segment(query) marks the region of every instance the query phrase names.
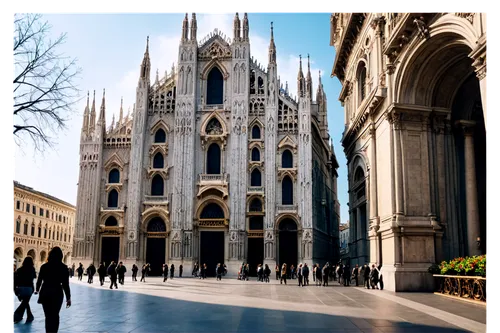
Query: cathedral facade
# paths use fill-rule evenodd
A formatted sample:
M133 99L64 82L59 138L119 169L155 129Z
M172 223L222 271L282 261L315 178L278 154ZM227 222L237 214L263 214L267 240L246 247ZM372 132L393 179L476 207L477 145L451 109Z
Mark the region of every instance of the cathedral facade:
M338 238L339 206L337 198L337 163L328 132L326 96L320 81L314 98L310 68L304 77L301 61L297 79L298 97L292 98L279 80L272 25L268 68L261 66L251 57L248 18L246 13L241 21L236 13L232 40L216 29L201 41L197 41L197 26L195 13L189 23L187 13L182 25L177 65L161 79L157 72L154 82L150 82L151 66L148 41L141 66L133 114L124 117L121 108L118 121L106 126L104 93L98 118L94 101L85 108L80 147L80 170L73 258L84 264L122 260L126 265L151 263L153 274L160 274L162 263L181 265L189 273L195 262L207 264L209 274L214 272L216 263L227 264L229 274L236 274L241 262L248 262L254 269L258 263L296 265L301 261L322 263L338 259Z
M486 250L486 15L478 13L336 13L331 16L331 43L336 52L332 73L343 84L339 99L343 103L345 114L345 129L342 142L348 163L350 231L349 254L352 264L376 263L381 266L386 288L395 291L434 290L433 276L428 271L429 265L454 258L483 254Z

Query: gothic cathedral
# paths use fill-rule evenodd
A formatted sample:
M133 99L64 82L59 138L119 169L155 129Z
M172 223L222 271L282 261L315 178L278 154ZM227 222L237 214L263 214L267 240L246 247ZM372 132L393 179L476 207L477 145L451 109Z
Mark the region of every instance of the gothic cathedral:
M293 99L283 87L277 74L276 51L272 27L267 70L250 57L249 22L246 14L241 22L236 13L232 41L216 29L201 42L197 42L197 24L195 13L189 23L187 13L182 25L177 65L160 80L157 72L155 81L150 83L149 39L142 63L133 114L124 116L122 106L117 122L106 128L104 92L99 116L96 120L95 95L91 107L85 108L80 148L80 168L73 259L86 265L90 263L121 261L126 265L150 263L153 275L160 275L163 263L182 265L188 275L195 262L208 264L207 274L214 273L217 263L227 264L229 274L236 274L241 262L249 262L252 272L259 263L296 265L300 262L321 263L338 259L339 204L337 198L337 163L328 130L326 97L320 79L314 102L310 65L304 78L301 61L297 79L298 97Z

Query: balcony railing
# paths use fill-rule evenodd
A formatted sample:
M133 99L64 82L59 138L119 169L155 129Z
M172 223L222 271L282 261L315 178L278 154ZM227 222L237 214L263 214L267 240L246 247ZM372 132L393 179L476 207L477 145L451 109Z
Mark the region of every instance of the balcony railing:
M228 174L224 173L225 174L199 174L198 179L199 182L202 183L220 183L227 182L228 180Z
M149 202L153 202L157 203L164 202L168 202L168 196L145 196L145 200L143 201Z
M264 192L264 187L262 186L258 187L250 187L248 188L248 192L253 193L259 193Z
M297 210L297 205L277 205L277 210L279 213L284 212L296 212Z

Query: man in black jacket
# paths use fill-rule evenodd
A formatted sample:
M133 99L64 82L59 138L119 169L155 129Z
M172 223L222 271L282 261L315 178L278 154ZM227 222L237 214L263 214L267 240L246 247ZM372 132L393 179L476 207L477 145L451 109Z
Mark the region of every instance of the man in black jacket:
M102 287L103 283L104 285L106 273L106 269L103 263L101 263L97 271L99 276L99 280Z
M307 263L304 263L304 265L302 269L303 279L303 285L301 286L309 285L309 266L308 268Z
M127 271L125 265L124 267L123 262L120 262L118 267L117 268L118 280L120 284L124 285L124 278L126 271Z
M107 270L107 273L110 277L111 282L110 289L113 289L113 284L117 290L118 289L117 282L117 267L113 260Z

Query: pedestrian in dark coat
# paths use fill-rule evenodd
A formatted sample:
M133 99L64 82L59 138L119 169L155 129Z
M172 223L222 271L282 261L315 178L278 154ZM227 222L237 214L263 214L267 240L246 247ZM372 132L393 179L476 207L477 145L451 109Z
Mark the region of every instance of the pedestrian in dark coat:
M91 284L93 283L93 276L95 275L96 271L95 266L91 263L87 269L88 283Z
M303 280L303 286L307 285L308 287L309 283L309 268L307 264L308 263L304 263L303 268L302 266Z
M324 286L328 286L328 281L329 277L330 269L329 263L326 263L322 270L323 287Z
M71 307L71 296L69 284L69 278L68 267L62 262L63 256L62 250L58 247L54 247L49 253L48 258L48 262L41 266L38 279L36 285L36 290L35 294L39 294L38 303L42 304L45 316L45 328L46 332L57 333L59 328L59 315L65 294L66 298L66 308Z
M207 267L205 262L201 267L201 271L200 269L201 274L200 278L205 279L206 277L206 273Z
M357 263L354 269L353 268L352 276L354 279L357 287L358 285L359 287L359 267Z
M132 281L137 281L137 276L138 268L136 264L133 264L132 271Z
M377 267L373 264L372 263L372 268L370 272L370 278L372 289L379 289L378 285L377 285L379 282L379 271Z
M268 283L270 282L270 277L269 279L271 272L271 271L268 265L269 264L265 264L264 273L264 278L267 284Z
M321 286L322 278L322 272L321 268L319 264L316 264L313 271L313 276L315 276L316 286Z
M103 263L101 263L97 271L99 276L99 280L102 287L103 283L104 285L106 273L106 269Z
M165 263L163 266L163 271L162 269L163 277L164 277L163 282L166 282L168 280L169 268L168 264Z
M175 268L174 264L171 264L170 269L170 278L173 279L174 277Z
M182 278L183 271L183 267L182 263L179 267L179 277Z
M117 267L114 261L113 260L107 270L107 273L110 277L111 282L110 287L110 289L113 289L113 284L115 287L115 289L118 289L117 282Z
M278 263L275 267L276 280L279 280L280 278L280 271Z
M123 262L120 262L118 268L117 266L118 280L120 284L124 285L124 281L126 270L127 272L125 265L124 267Z
M15 271L14 278L14 290L15 294L18 298L21 303L14 313L14 323L19 323L23 318L25 310L27 314L27 318L26 322L32 322L34 319L29 303L29 302L34 291L34 285L33 281L36 277L36 274L34 266L33 259L31 256L27 256L24 260L21 267Z
M84 268L83 270L83 265L80 263L79 262L79 266L77 270L78 276L78 280L81 281L83 276Z
M303 286L303 278L302 267L303 269L302 263L300 263L297 269L298 285L299 287Z
M282 282L284 281L286 286L287 272L287 265L285 262L282 266L281 273L281 277L280 284L284 283Z
M192 276L197 277L198 277L199 266L198 262L196 262L193 269L192 274Z
M350 284L350 269L349 265L345 265L343 268L343 274L344 286L349 286Z
M217 272L216 270L217 276L217 280L221 280L222 278L223 272L224 274L224 268L222 264L221 266L220 262L217 267Z

